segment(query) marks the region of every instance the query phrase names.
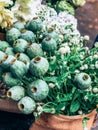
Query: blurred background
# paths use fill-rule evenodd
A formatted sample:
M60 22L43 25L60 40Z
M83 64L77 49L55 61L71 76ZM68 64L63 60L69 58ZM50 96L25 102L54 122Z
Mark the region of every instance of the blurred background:
M98 33L98 0L87 0L86 4L82 7L77 9L76 11L76 15L75 16L78 20L78 28L80 31L82 35L89 35L91 40L91 41L88 46L92 46L93 42L94 41L96 36Z

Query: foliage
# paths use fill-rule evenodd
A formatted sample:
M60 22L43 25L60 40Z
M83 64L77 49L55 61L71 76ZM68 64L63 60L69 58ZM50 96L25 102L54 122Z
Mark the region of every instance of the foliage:
M84 114L88 113L95 109L98 102L98 50L98 44L96 41L94 48L89 49L85 44L90 41L88 36L81 36L77 28L77 19L67 11L61 11L57 13L54 9L45 5L41 5L36 12L37 17L33 17L33 20L29 19L28 22L24 23L24 29L20 33L16 40L17 32L16 35L11 35L16 32L7 31L6 35L6 39L9 44L10 46L14 46L13 49L14 55L16 59L10 63L5 61L6 59L1 56L1 67L3 70L2 64L4 63L9 65L6 71L11 73L14 78L18 77L17 78L21 80L22 84L26 91L25 96L29 96L36 104L36 110L35 107L35 103L33 109L35 109L34 113L35 117L39 117L42 112L57 114L71 115ZM29 45L25 45L20 42L18 44L17 39L21 38L22 34L29 30L34 33L35 37L34 36L34 41L38 45L34 48L32 43L27 44ZM23 49L23 53L31 60L27 61L22 58L22 60L18 59L15 55L20 56L20 54L17 55L16 53L22 53L19 52L20 48ZM14 39L13 43L10 43L7 39L11 39L9 38ZM37 54L38 47L42 53ZM41 90L45 90L44 87L47 88L48 85L49 90L43 91ZM31 52L28 56L28 48L29 48ZM34 53L32 59L31 57L31 53ZM33 31L36 24L36 31ZM38 100L37 99L38 96L42 98ZM5 78L5 73L2 77ZM30 38L27 34L28 40ZM9 81L4 79L3 79L3 81ZM21 65L21 70L19 66L19 65ZM19 75L22 75L20 79ZM44 95L45 98L41 97ZM26 40L23 36L22 38ZM5 51L4 49L0 51ZM48 93L46 97L46 92ZM8 96L11 98L11 95ZM46 45L48 48L46 49ZM40 80L41 82L37 82ZM16 50L15 48L16 45ZM33 70L32 68L33 65ZM12 81L12 77L11 78Z

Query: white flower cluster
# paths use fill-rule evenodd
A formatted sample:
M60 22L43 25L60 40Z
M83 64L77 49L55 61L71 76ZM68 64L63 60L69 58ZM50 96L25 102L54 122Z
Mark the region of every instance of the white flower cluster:
M6 28L11 26L13 22L12 23L13 15L13 13L8 9L4 7L8 7L8 6L13 4L14 3L10 0L0 0L0 27L2 28Z
M11 11L14 13L15 20L14 18L14 22L19 20L20 21L26 22L27 21L33 19L31 18L36 16L37 8L38 7L41 5L41 0L35 0L37 1L33 0L18 0L14 3L16 4L12 7Z
M0 0L0 8L5 7L6 7L13 4L14 3L10 0Z
M66 34L70 35L71 33L73 34L71 35L76 34L80 35L79 31L77 29L77 20L74 16L69 14L66 12L62 12L57 15L56 14L54 15L53 13L53 17L51 14L52 17L48 17L47 19L47 16L43 22L46 27L47 24L47 28L48 28L52 27L50 26L55 27L56 31L60 34ZM66 26L67 27L70 26L71 26L69 30L69 27L67 30ZM72 31L71 30L72 28Z
M83 39L80 35L80 33L77 28L77 19L72 15L67 12L64 11L59 13L58 15L57 12L52 8L45 5L41 5L37 10L36 15L41 18L41 19L43 22L43 26L44 30L43 31L48 29L52 27L59 35L59 41L61 41L61 42L65 39L67 38L68 42L68 45L71 46L73 44L80 45L78 46L83 46L82 41L80 40L85 39L86 39L89 37L85 38L83 36ZM70 52L70 47L69 49L67 45L66 51L64 48L66 47L64 47L59 50L61 53L65 53L65 50L67 54L68 53Z

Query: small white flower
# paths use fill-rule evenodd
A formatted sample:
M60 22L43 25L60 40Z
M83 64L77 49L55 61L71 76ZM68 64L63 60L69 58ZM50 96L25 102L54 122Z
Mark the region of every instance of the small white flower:
M83 113L80 109L78 112L79 115L82 115Z
M92 91L92 86L89 87L89 88L84 91L88 92Z
M86 67L82 66L81 65L80 70L84 70L85 68Z
M98 48L98 42L95 42L95 47Z
M42 112L43 110L42 106L38 106L37 109L38 112Z
M84 100L87 101L88 99L88 97L86 96L84 96Z
M98 58L98 54L96 54L93 56L96 60Z
M95 69L95 65L93 64L91 64L90 67L91 69Z
M49 58L52 60L56 60L56 56L53 56Z
M51 83L50 83L47 85L51 88L54 88L55 86L55 84Z
M88 65L86 63L84 66L84 69L88 69Z
M95 64L95 68L98 69L98 61L96 61Z
M61 54L65 54L70 53L70 47L68 46L64 47L62 47L57 51Z
M64 47L68 46L68 45L67 41L66 43L61 44L60 47Z
M75 70L76 75L77 74L81 72L79 70Z
M98 88L96 86L94 89L93 87L93 92L96 93L98 93Z
M65 65L68 63L65 61L62 63Z
M93 56L89 56L90 60L92 61L93 60Z
M63 41L64 37L63 35L59 35L59 41Z
M33 114L36 118L38 115L38 113L37 112L33 112Z
M89 51L89 48L87 47L84 48L86 49L84 50Z
M84 40L85 40L89 41L90 37L87 35L84 36Z

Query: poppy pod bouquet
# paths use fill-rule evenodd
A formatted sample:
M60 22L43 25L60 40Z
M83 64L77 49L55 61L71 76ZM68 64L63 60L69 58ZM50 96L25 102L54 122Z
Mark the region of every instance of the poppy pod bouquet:
M36 17L34 17L30 20L25 23L19 22L14 23L10 29L6 31L6 41L0 41L0 80L5 83L8 88L4 94L3 90L3 97L17 101L17 105L21 113L28 114L33 113L36 118L41 117L39 116L43 113L61 114L70 116L73 115L79 115L86 114L97 108L98 100L98 43L96 42L93 48L89 49L86 45L89 41L89 36L81 36L77 28L77 19L66 11L62 11L58 13L52 8L45 5L41 5L36 12Z

